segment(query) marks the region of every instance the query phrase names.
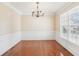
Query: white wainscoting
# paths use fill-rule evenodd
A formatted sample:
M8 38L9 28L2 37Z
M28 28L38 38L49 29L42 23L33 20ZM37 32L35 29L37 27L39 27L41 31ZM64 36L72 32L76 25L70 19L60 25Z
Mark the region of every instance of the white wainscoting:
M22 39L25 40L54 40L54 36L55 38L54 34L56 34L52 31L22 31Z
M24 40L54 40L55 35L54 37L54 35L55 33L51 31L48 32L44 31L40 32L42 31L37 32L39 31L26 32L28 31L22 31L22 33L20 32L11 33L4 35L0 36L0 55L1 55L7 51L9 49L15 45L23 39Z
M61 38L60 38L56 40L58 42L69 51L74 55L77 56L79 56L79 51L78 53L79 49L79 46L78 46L71 42L65 39Z
M11 33L1 36L0 37L0 55L1 55L7 51L9 49L19 42L21 39L21 32L14 32L16 33Z

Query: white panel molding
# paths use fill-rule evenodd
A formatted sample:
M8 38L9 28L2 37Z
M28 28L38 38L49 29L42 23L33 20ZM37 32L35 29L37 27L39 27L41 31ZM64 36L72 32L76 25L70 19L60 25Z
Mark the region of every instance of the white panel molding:
M78 56L79 56L79 51L78 53L79 49L79 46L78 46L67 40L60 37L60 38L56 40L58 43L59 43L65 48L73 54L73 55Z
M4 5L9 7L17 13L17 14L22 15L21 11L18 10L10 4L6 2L1 3L4 4Z
M57 41L58 38L59 40L60 32L54 32L54 37Z
M54 37L55 37L54 34L56 34L52 31L48 32L50 31L45 32L43 31L39 32L41 31L22 31L22 40L55 40Z
M8 51L8 49L12 48L14 46L19 42L20 42L21 38L21 32L14 32L16 33L5 34L7 35L0 36L0 55L1 55L7 51Z

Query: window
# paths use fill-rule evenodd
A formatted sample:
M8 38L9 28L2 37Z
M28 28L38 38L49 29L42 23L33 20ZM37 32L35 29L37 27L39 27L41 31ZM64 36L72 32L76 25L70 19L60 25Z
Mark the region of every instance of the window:
M78 6L74 8L65 13L60 16L60 37L73 43L77 45L79 45L79 6Z

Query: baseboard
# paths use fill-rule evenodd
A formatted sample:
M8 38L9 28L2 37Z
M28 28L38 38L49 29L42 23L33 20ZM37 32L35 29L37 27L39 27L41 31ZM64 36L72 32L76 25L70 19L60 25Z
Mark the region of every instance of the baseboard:
M21 40L56 40L52 38L53 39L25 39L27 38Z

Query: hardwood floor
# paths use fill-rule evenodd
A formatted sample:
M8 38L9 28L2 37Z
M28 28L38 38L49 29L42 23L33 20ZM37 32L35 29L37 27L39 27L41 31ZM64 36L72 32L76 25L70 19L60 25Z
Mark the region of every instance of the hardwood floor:
M3 56L60 56L61 54L61 53L65 56L71 56L73 55L58 43L54 40L22 40L22 41L17 44L17 45L13 47L5 53L4 52Z

